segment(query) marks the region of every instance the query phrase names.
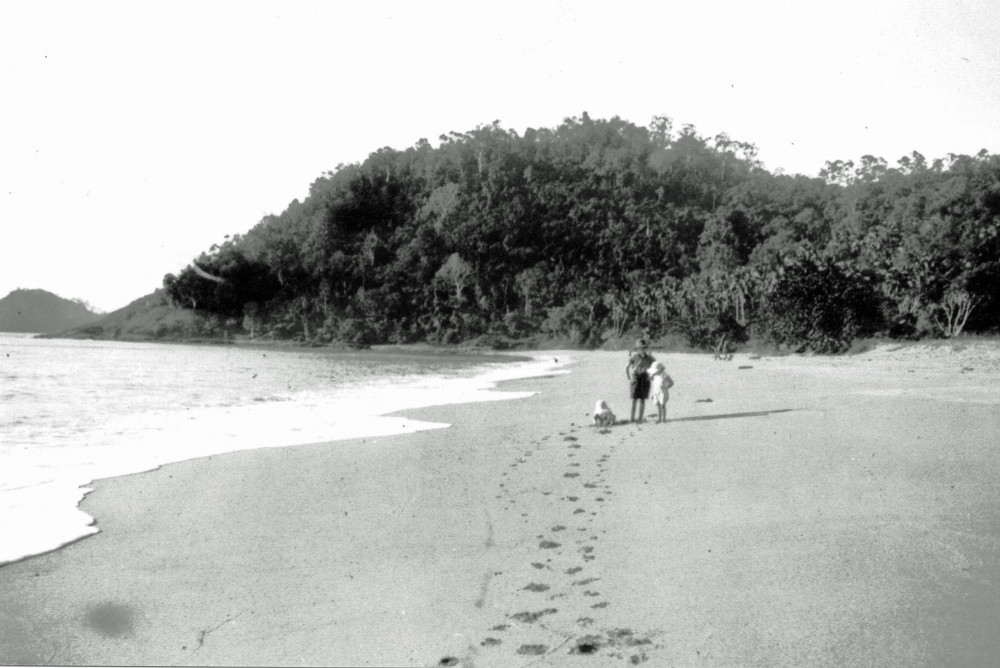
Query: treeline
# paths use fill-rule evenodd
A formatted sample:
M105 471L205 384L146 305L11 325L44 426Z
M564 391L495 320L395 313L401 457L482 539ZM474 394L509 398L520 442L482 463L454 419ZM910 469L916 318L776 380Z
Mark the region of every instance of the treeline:
M584 114L553 129L528 129L522 136L495 123L441 137L438 148L423 140L407 150L380 149L361 164L341 165L312 183L308 197L205 253L163 284L174 303L206 315L207 329L357 345L385 342L456 342L478 338L496 343L540 334L588 346L615 336L685 334L693 345L711 346L723 336L738 343L751 334L792 349L843 350L854 337L880 334L911 338L996 330L1000 318L1000 230L1000 157L985 152L928 161L916 152L890 165L882 158L827 162L819 178L770 173L757 160L756 146L721 135L706 139L689 124L675 131L669 118L657 117L645 128L620 119L598 120Z

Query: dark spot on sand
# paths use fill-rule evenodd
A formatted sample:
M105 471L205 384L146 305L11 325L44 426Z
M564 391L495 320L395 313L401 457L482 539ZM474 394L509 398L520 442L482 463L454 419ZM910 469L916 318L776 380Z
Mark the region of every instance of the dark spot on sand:
M584 510L585 509L579 508L574 511L574 514L581 514L587 512Z
M737 368L742 370L745 369L753 369L753 366L747 365L742 365Z
M610 604L607 602L603 602L592 605L591 608L598 609L604 608L608 606Z
M572 478L579 477L579 473L575 473L567 472L569 473L565 473L563 477Z
M574 567L569 569L568 569L564 572L567 574L575 574L583 570L582 567Z
M594 548L587 546L589 547L584 547L579 550L583 553L588 553L592 552Z
M575 437L571 436L567 436L562 440L567 441L575 441L579 440Z
M710 398L706 398L704 399L698 399L694 401L697 403L711 403L713 400Z
M488 637L481 641L481 646L495 646L501 644L501 640L494 638Z
M571 654L595 654L600 647L599 638L589 636L584 638L579 639L574 647L570 651Z
M583 592L584 597L585 596L592 597L596 597L600 595L598 592L588 590Z
M517 653L523 655L543 655L548 651L548 647L546 645L538 644L525 644L518 647Z
M441 659L438 664L440 666L457 666L459 663L459 659L455 657L447 656Z
M593 577L582 580L571 583L576 586L585 585L590 584L599 580L600 578ZM576 569L579 570L581 569Z
M554 608L548 608L535 612L522 612L511 615L512 618L518 621L526 623L533 623L542 617L550 614L554 614L559 611Z
M566 500L573 502L579 500L579 497L575 496L568 496L567 495Z
M586 488L591 488L591 489L599 487L597 486L599 485L592 483L585 483L584 486Z
M539 543L539 547L543 549L553 549L561 546L561 544L553 541L545 540Z
M131 634L134 627L134 611L128 606L111 602L106 602L90 607L87 611L85 617L85 625L106 637L123 637Z
M594 619L589 617L581 617L576 620L577 624L584 627L592 625L594 623Z
M566 528L565 526L561 525L557 525L553 527L552 526L551 531L555 532L565 530Z
M535 583L531 583L526 586L522 589L533 592L543 592L549 590L550 586L542 584Z
M541 563L535 562L531 564L534 568L539 569L543 569L547 567Z
M489 630L496 631L504 631L508 629L510 625L506 624L501 624L493 627Z

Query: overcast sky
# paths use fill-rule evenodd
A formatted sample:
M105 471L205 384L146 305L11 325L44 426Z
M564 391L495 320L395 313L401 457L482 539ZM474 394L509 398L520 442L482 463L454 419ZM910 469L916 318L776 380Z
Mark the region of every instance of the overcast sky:
M311 181L337 164L361 161L381 146L405 149L418 141L500 120L504 128L557 127L568 116L619 117L644 126L657 113L694 126L706 137L721 133L756 144L766 167L815 176L828 159L857 159L866 152L894 161L916 149L930 159L952 153L1000 152L1000 4L997 0L775 1L731 0L637 1L424 2L178 1L0 1L0 298L16 287L41 288L112 311L159 286L164 274L178 271L207 247L306 196Z

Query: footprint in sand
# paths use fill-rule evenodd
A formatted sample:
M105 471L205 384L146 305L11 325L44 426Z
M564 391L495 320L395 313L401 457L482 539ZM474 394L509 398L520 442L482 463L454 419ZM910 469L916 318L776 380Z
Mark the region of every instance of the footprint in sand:
M569 473L565 473L563 477L572 478L574 478L579 477L580 473L573 473L567 472Z
M548 585L537 583L530 583L522 589L524 590L534 592L543 592L548 591L551 587Z
M500 645L502 640L496 638L488 637L481 641L480 645L486 647Z
M517 649L517 654L524 655L544 655L548 650L548 646L541 644L523 644Z
M558 610L554 608L548 608L534 612L522 612L511 615L511 618L524 623L534 623L544 616L554 614L558 612Z
M561 544L553 541L545 540L540 542L539 547L542 549L553 549L557 548L561 546Z
M564 574L566 574L572 575L580 572L584 569L581 567L572 567L574 568L567 569Z

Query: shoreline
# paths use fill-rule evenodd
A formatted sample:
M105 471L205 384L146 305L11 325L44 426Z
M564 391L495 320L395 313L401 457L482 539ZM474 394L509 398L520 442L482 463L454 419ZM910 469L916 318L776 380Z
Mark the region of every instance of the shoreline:
M17 475L35 475L4 493L0 515L9 522L8 541L0 549L0 566L56 550L95 533L95 518L80 510L80 504L95 480L150 471L169 463L227 452L360 438L372 438L397 433L402 434L447 426L392 415L431 403L494 401L508 398L496 390L497 379L527 377L550 373L559 366L546 355L467 355L462 357L415 353L391 352L363 356L368 361L377 355L380 362L391 364L397 359L406 363L426 357L467 366L453 377L446 374L430 385L420 385L419 374L408 378L424 388L423 393L403 385L383 394L361 384L353 391L354 400L334 395L329 425L315 420L308 393L301 395L298 404L249 400L241 404L174 411L174 417L160 416L147 435L143 454L134 451L128 440L102 442L85 467L59 469L57 461L47 470L18 469L14 458L13 480L20 480ZM207 420L234 419L259 425L259 432L231 428L242 439L223 437L224 428L217 428ZM219 434L195 447L170 447L171 439L193 444L204 439L205 432ZM290 424L295 429L270 429L269 424ZM335 410L345 399L352 408ZM338 360L351 361L350 357L335 353ZM369 397L373 400L366 404L357 397ZM187 420L177 421L182 414Z
M675 379L667 424L619 425L604 433L587 426L595 398L606 398L620 418L626 413L623 353L575 353L571 374L503 381L499 391L539 391L535 397L405 410L406 418L451 423L451 428L411 434L229 453L169 464L150 472L97 481L81 505L101 517L102 533L45 555L0 567L0 641L0 663L86 664L313 665L573 665L584 660L595 665L860 665L975 665L1000 651L991 629L1000 621L1000 568L1000 459L991 445L1000 428L997 400L1000 355L978 363L970 373L959 354L915 360L882 353L852 358L770 358L712 362L710 356L655 353ZM892 390L901 396L864 395Z

